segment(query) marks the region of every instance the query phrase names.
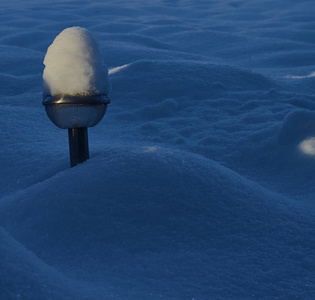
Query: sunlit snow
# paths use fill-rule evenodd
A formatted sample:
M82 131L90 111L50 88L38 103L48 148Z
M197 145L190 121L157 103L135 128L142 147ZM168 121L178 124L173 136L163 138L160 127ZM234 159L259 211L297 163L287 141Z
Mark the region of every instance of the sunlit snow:
M300 150L306 154L311 155L315 155L315 138L313 137L306 139L302 141L299 145Z
M129 66L127 65L129 64L125 64L125 65L112 68L109 70L109 74L113 74Z
M299 75L287 75L286 78L298 79L309 78L315 77L315 72L311 72L310 74L306 75L302 76L304 75L297 76Z
M92 35L87 29L79 27L71 27L62 31L54 40L48 49L44 61L45 67L43 75L44 87L44 95L52 95L52 96L65 94L72 95L92 95L109 94L110 86L108 80L108 72L107 68L103 63L98 43Z

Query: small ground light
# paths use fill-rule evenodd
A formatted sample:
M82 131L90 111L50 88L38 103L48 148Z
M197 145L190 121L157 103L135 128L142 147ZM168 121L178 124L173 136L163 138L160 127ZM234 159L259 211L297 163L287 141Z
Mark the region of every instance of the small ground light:
M43 102L47 114L51 121L58 127L64 129L68 129L70 158L70 165L73 167L89 159L88 131L86 127L92 127L99 123L103 117L107 109L107 106L110 102L109 98L105 95L87 96L79 96L61 95L59 96L49 96L44 99Z
M92 127L99 123L107 110L107 106L110 102L108 97L111 87L108 77L108 69L103 63L101 52L98 43L90 31L84 28L78 27L71 27L65 29L55 38L53 42L48 48L44 59L43 86L43 103L47 114L51 121L58 127L64 129L68 129L71 167L83 162L89 158L88 132L87 128Z

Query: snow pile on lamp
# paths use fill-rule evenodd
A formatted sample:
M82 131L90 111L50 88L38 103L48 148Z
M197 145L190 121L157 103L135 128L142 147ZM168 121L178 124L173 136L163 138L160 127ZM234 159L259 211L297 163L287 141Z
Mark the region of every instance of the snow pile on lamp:
M99 123L103 117L110 102L108 95L110 91L110 85L108 77L108 69L103 63L98 43L93 36L87 29L79 27L72 27L64 30L58 35L48 49L44 61L45 68L43 74L43 103L47 114L51 121L57 126L64 129L68 128L70 152L70 159L72 167L84 161L89 158L87 127L92 127Z
M110 88L108 77L108 72L107 68L103 63L98 43L93 36L87 29L79 27L71 27L62 31L55 39L48 49L44 61L45 68L43 73L44 87L44 97L49 95L53 96L62 94L73 95L92 95L109 94Z

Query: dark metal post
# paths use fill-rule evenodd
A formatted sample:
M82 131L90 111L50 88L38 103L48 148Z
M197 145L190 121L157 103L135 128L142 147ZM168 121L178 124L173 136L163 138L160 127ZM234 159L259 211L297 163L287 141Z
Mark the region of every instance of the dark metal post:
M83 127L81 128L68 128L69 145L70 155L70 161L71 167L73 167L80 163L81 163L89 159L89 155L88 136L87 127Z

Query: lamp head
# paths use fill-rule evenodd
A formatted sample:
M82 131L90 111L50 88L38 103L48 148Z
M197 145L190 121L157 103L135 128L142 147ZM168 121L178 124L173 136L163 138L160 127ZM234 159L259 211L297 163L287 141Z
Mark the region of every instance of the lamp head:
M103 94L104 95L80 96L65 95L47 96L42 102L45 107L46 112L50 120L58 127L64 129L69 128L73 128L92 127L96 125L100 122L104 115L107 109L107 105L111 102L107 95Z

